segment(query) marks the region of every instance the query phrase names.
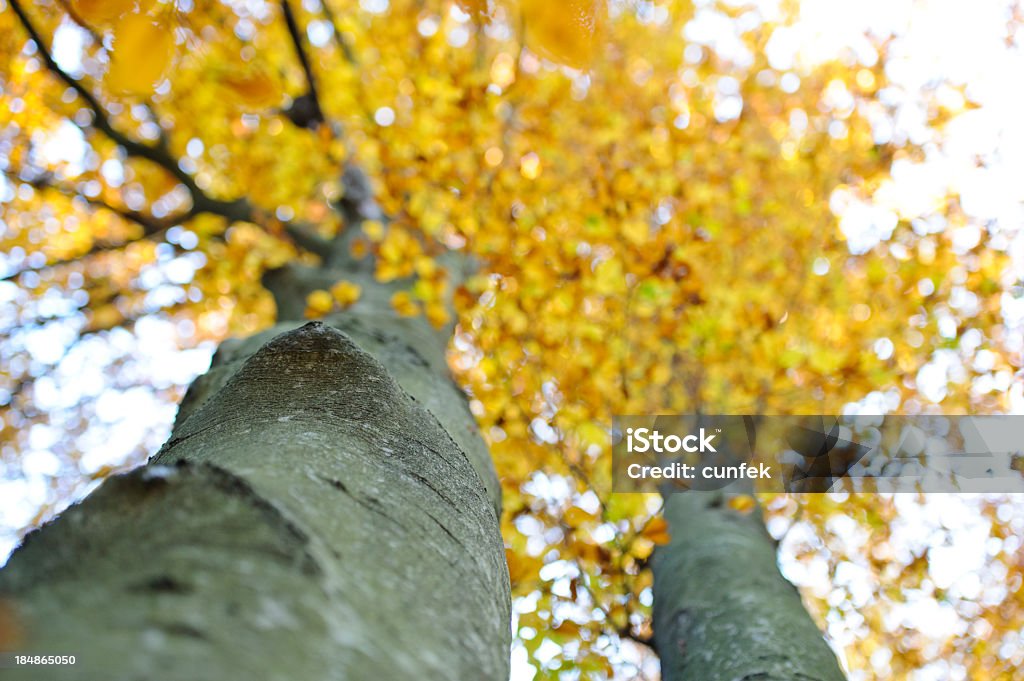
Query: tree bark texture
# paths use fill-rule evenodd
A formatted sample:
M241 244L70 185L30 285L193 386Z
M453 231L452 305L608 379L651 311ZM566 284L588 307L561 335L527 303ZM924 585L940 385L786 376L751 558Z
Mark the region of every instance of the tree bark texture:
M210 371L191 386L170 439L147 466L106 481L95 493L28 537L0 574L0 596L12 609L25 634L25 651L77 656L76 666L14 672L11 678L137 681L508 679L509 670L509 584L498 520L499 490L495 473L462 394L448 376L441 346L423 321L355 311L323 322L282 324L252 338L223 344Z
M652 558L654 577L654 632L656 645L661 658L663 681L843 681L844 677L833 654L803 606L798 591L778 573L775 546L758 513L743 514L728 507L719 492L686 492L666 495L666 515L671 531L671 543L657 548Z

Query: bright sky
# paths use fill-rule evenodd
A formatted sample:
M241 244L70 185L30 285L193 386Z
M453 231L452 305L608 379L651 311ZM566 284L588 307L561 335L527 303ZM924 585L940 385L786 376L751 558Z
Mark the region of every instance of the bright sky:
M805 0L798 24L775 35L768 54L774 68L784 72L834 57L849 49L868 65L877 57L864 33L880 36L896 35L887 72L895 86L886 96L899 108L895 121L879 116L874 130L879 141L904 138L926 146L925 164L899 163L873 205L842 194L832 202L852 250L865 250L889 236L899 217L913 217L929 212L948 191L959 193L964 210L977 222L958 232L957 239L967 249L984 235L977 225L987 225L993 240L1011 250L1019 277L1024 275L1024 87L1024 28L1009 36L1006 26L1016 2L1003 0L867 0ZM130 357L129 379L164 387L184 386L207 365L213 348L179 351L174 339L182 330L167 322L151 320L138 323L134 334L122 331L83 342L69 351L53 374L36 383L38 405L59 412L52 425L33 425L25 455L16 470L0 469L0 564L16 544L18 530L28 524L51 493L48 482L62 464L54 450L63 435L59 409L76 404L83 396L97 396L95 423L75 445L85 453L81 466L85 474L132 459L141 462L143 450L153 451L166 438L175 410L146 388L110 387L106 369ZM971 498L935 494L924 507L909 504L899 530L907 545L927 541L937 518L960 518L934 566L936 582L977 589L986 554ZM922 90L941 82L966 86L966 95L978 106L951 123L940 145L927 128ZM190 274L203 264L199 253L174 258L170 253L147 273L154 306L185 294ZM742 62L743 48L736 36L736 25L702 1L686 35ZM807 529L794 528L784 542L780 560L785 574L794 582L825 593L833 583L822 563L798 564L792 558L792 547ZM957 625L956 619L933 603L917 603L894 615L937 635ZM940 355L918 376L924 395L941 399L947 378L956 372L956 361ZM83 140L78 130L69 124L43 147L49 158L73 161L82 156ZM54 40L55 58L70 71L76 72L82 38L77 29L64 25ZM72 338L57 330L30 337L31 352L43 360L61 358ZM1013 345L1024 347L1024 298L1005 297L1003 310ZM994 386L1011 392L1015 413L1024 413L1024 393L1022 376L993 376ZM834 577L855 593L864 591L865 574L854 568ZM829 629L838 649L855 633L850 620L836 620ZM912 680L957 679L956 671L940 667L920 671ZM521 647L513 653L514 679L533 678ZM0 282L0 305L23 300L24 293L13 284ZM953 87L938 87L934 96L953 104L961 97ZM765 0L756 4L768 19L778 15L776 0ZM884 409L885 395L872 395L866 403ZM0 197L11 190L0 178ZM849 541L857 541L857 530L848 528ZM870 677L853 672L851 681Z

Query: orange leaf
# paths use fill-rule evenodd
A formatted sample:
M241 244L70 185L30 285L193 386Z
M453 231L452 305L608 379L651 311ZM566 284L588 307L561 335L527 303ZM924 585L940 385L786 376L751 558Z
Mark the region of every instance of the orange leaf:
M462 11L471 16L485 17L488 13L488 0L456 0L456 3Z
M13 606L0 599L0 650L7 651L13 650L23 643L24 633L19 619L15 613Z
M543 565L543 561L528 555L520 555L510 549L506 549L505 553L509 570L510 580L513 585L524 581L536 577L540 569Z
M730 508L744 515L748 514L756 507L757 503L755 499L749 495L741 495L743 494L729 497L727 504Z
M662 517L657 517L650 520L641 532L641 535L656 544L668 544L671 538L667 521Z

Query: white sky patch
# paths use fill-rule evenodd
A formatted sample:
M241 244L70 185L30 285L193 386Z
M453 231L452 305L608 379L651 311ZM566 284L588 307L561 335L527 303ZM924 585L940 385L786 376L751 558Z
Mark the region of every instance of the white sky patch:
M50 165L66 164L67 172L72 175L80 174L84 170L83 161L88 149L83 133L77 126L68 121L63 121L58 127L38 148L38 152L42 161Z
M989 521L978 512L978 503L983 497L976 495L933 494L920 497L913 495L895 495L899 515L891 525L890 545L898 561L907 563L925 552L929 558L928 573L922 591L908 592L906 601L895 605L886 612L885 625L889 628L906 627L934 640L943 640L946 636L965 631L965 622L957 613L953 604L936 598L934 589L944 590L953 598L998 602L1003 578L990 561L999 549L1012 553L1019 545L1019 539L1012 538L1002 547L992 544L989 535ZM832 647L839 653L859 637L858 628L864 623L855 610L868 602L875 578L866 565L840 562L830 575L825 551L804 562L794 559L804 545L820 549L821 543L814 529L799 521L784 535L779 554L780 568L789 580L821 597L832 597L839 586L849 595L854 609L845 615L830 614L829 631ZM863 528L844 516L835 516L828 521L828 528L845 549L854 552L866 539ZM913 679L955 679L956 669L951 667L944 675L933 676L934 669L924 670ZM860 670L851 670L851 681L861 681L873 677ZM1007 516L1020 513L1007 507Z
M908 219L939 209L947 192L957 193L966 214L982 223L994 221L996 228L1019 236L1024 224L1024 125L1024 90L1012 84L1024 78L1024 54L1019 46L1011 47L1006 43L1007 25L1014 2L999 0L964 2L957 0L869 0L858 3L838 3L833 0L805 0L800 7L800 18L795 25L777 31L768 44L768 57L776 69L809 68L852 51L863 65L872 65L876 58L865 34L896 37L889 50L886 72L897 90L886 94L897 105L896 126L914 142L926 142L932 135L927 131L925 91L954 109L961 97L953 87L936 85L943 82L964 87L967 95L979 108L959 114L945 129L940 146L928 145L925 164L901 161L894 164L893 175L875 197L877 203ZM886 231L854 204L849 209L858 213L842 226L854 252L861 252L870 242L884 240ZM773 19L774 2L758 3L766 16ZM866 233L852 237L858 228Z
M55 31L52 48L52 57L61 69L70 74L79 74L82 69L82 57L87 35L82 29L66 18Z
M328 22L323 20L315 20L310 22L307 28L307 37L314 46L319 47L325 47L330 40L334 32L332 25Z
M59 414L86 400L95 400L93 418L89 428L72 444L83 453L77 463L79 474L86 476L108 466L121 466L127 461L137 461L141 450L151 454L167 438L177 407L158 392L176 386L183 387L208 368L213 349L209 344L183 351L178 348L175 323L157 318L144 318L135 325L134 332L118 330L105 335L88 337L71 348L51 372L37 380L34 387L36 405L41 409ZM50 486L55 462L61 467L67 466L57 448L65 436L59 417L53 425L34 424L28 432L28 441L16 468L0 466L0 565L16 545L18 531L28 525L40 508L49 503L52 493ZM65 353L58 330L31 340L31 352L42 360ZM140 384L124 388L115 388L108 373L124 357L131 357L126 377ZM85 494L95 485L85 482L79 492Z

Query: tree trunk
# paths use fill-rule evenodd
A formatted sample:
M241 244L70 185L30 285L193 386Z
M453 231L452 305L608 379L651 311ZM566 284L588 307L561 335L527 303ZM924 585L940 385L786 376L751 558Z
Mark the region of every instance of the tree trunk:
M0 574L0 598L12 607L24 633L23 651L77 656L75 667L25 670L12 678L147 681L303 680L508 679L510 606L509 583L498 519L499 488L494 470L461 392L448 377L442 343L422 319L408 320L369 305L324 322L284 324L247 340L224 343L209 371L190 388L171 438L147 466L106 481L96 492L29 537Z
M362 173L348 168L341 208L350 227L330 243L305 234L306 246L324 257L320 268L292 264L265 277L284 323L250 338L222 343L208 372L193 383L183 401L170 439L147 466L106 481L95 493L28 537L0 573L0 602L13 610L25 636L20 651L77 657L75 667L25 669L13 678L122 681L507 680L509 673L510 593L500 529L500 485L462 393L449 377L444 350L452 329L435 330L421 318L400 318L389 308L390 295L408 282L376 283L371 261L351 258L348 244L361 220L380 215ZM712 502L715 495L688 493L669 496L666 507L674 538L654 553L655 635L666 681L838 681L843 676L792 587L777 573L774 548L757 516L742 517ZM363 295L352 308L319 322L301 323L307 294L344 278L362 285Z
M666 496L666 516L671 529L671 543L656 550L652 560L654 575L654 631L664 681L842 681L844 677L835 658L803 606L797 590L778 573L775 547L758 513L742 514L726 506L719 492L685 492Z

